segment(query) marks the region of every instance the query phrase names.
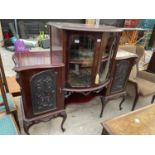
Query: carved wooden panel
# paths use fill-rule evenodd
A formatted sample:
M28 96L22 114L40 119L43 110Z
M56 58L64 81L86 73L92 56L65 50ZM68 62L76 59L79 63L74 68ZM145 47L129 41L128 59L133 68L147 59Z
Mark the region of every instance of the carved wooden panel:
M48 71L43 71L32 76L30 83L31 87L32 105L34 115L35 114L36 114L47 111L51 110L56 108L56 79L57 73L51 70L46 70Z
M124 86L126 82L128 73L130 68L130 64L129 62L124 60L124 62L122 59L121 61L117 63L116 67L116 71L115 73L113 82L111 92L119 91L123 90Z

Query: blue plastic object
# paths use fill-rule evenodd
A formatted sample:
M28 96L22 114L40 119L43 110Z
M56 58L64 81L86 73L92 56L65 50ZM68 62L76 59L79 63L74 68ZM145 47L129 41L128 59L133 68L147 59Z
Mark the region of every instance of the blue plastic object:
M6 95L8 103L10 110L14 109L15 107L14 103L12 99L12 97L10 93L6 93ZM3 105L4 106L0 106L0 112L4 112L5 110L5 106ZM0 97L0 103L4 102L3 101L1 94Z
M11 43L15 44L14 43L18 40L17 39L16 37L12 37L11 39L10 37Z
M138 25L138 27L143 28L153 29L153 27L155 23L155 19L144 19L140 21Z
M4 115L0 116L0 135L17 135L18 133L18 131L14 123L14 121L12 117L12 115Z

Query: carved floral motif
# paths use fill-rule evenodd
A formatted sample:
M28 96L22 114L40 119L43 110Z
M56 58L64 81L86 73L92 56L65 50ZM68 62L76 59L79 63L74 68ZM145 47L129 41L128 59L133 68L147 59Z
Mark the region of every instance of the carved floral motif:
M34 115L36 113L44 112L55 108L56 106L56 75L57 73L51 70L47 70L34 75L31 80L31 85L32 103Z

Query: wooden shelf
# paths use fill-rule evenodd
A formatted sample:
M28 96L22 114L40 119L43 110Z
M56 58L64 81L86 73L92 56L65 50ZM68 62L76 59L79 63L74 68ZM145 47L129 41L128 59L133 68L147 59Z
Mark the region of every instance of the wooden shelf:
M85 92L87 92L96 91L100 89L101 89L109 84L110 80L106 80L104 83L94 87L90 87L84 88L78 87L80 88L76 87L68 88L69 87L65 88L67 87L63 88L63 91L70 92L80 93Z
M87 65L92 65L93 61L93 59L85 59L81 60L79 59L74 59L76 60L72 60L68 63L72 64L76 64Z

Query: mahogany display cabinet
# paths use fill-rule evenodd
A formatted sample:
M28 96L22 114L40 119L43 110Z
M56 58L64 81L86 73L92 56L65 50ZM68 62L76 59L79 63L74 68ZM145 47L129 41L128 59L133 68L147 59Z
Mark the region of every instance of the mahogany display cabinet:
M119 41L122 31L122 29L110 26L101 25L99 26L83 24L55 23L48 23L50 29L51 47L52 57L57 56L61 62L65 64L64 92L65 92L66 104L73 97L75 100L75 93L80 94L84 96L88 95L93 92L100 93L106 85L110 82L111 69L115 60L116 55L118 47Z
M59 116L63 117L62 125L61 126L64 131L63 124L67 116L65 112L65 105L71 101L80 99L80 101L85 101L88 95L98 94L96 95L102 94L104 89L110 82L110 77L113 75L112 72L113 65L115 64L115 59L118 47L120 37L123 30L119 28L108 26L100 25L102 26L95 26L82 24L60 23L48 23L49 30L50 34L50 51L46 52L22 52L14 54L13 59L16 65L14 69L17 73L17 80L21 86L23 113L24 118L23 120L25 132L28 133L28 130L31 125L38 123L42 121L47 121L52 118Z

